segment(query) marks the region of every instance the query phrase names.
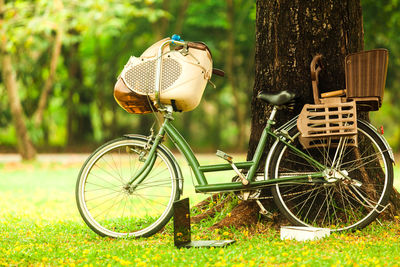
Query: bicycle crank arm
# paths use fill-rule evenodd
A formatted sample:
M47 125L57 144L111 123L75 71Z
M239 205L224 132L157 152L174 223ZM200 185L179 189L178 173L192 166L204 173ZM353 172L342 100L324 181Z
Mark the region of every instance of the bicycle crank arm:
M249 181L244 177L243 173L240 172L234 164L235 163L231 162L231 165L233 169L237 174L241 180L242 184L244 185L248 185L249 183Z
M222 151L218 150L217 150L216 154L219 158L220 157L225 160L230 164L232 168L239 177L243 185L248 185L249 183L249 182L239 170L233 162L233 157Z

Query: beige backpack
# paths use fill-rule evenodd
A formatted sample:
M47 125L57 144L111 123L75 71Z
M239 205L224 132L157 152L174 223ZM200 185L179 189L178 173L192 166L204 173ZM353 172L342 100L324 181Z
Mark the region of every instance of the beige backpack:
M166 45L162 51L162 67L159 97L161 105L171 105L175 111L190 111L197 107L200 101L208 80L212 77L212 56L207 46L202 43L194 43L188 42L186 46L174 46ZM156 96L157 55L160 47L171 38L166 38L154 44L150 47L138 58L132 56L127 63L119 76L114 89L114 97L121 107L130 113L142 114L157 111L158 106Z

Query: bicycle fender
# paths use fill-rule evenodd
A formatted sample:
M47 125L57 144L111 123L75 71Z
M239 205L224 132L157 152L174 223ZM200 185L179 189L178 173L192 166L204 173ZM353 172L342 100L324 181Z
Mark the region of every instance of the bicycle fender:
M392 149L385 138L381 134L377 134L379 138L383 143L385 147L389 154L391 161L392 159L393 164L395 164L395 160L393 151ZM378 131L370 122L363 120L359 120L357 121L363 124L363 125L368 127L369 128L373 131L377 133L378 133Z
M279 142L279 139L277 139L273 144L270 149L267 156L266 163L264 171L264 176L267 181L269 178L269 167L272 156ZM278 132L282 130L286 130L288 131L294 127L292 126L296 126L297 124L298 115L297 115L289 121L284 124L275 130L275 132Z
M161 144L159 144L159 147L167 153L168 155L172 160L174 164L174 166L177 172L178 180L178 184L179 192L182 196L183 192L183 182L184 184L182 172L180 167L175 157L172 153L165 145ZM137 139L148 142L148 137L143 135L135 134L127 134L122 137L124 137L130 139Z

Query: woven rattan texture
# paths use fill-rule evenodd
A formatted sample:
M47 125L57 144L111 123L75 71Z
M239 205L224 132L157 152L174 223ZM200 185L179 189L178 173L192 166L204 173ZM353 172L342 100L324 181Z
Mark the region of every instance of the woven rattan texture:
M380 107L383 97L387 72L388 58L388 51L385 49L374 49L376 50L365 51L353 54L347 55L345 62L347 98L354 99L357 101L372 102L375 98L378 103L376 104L370 103L374 106Z

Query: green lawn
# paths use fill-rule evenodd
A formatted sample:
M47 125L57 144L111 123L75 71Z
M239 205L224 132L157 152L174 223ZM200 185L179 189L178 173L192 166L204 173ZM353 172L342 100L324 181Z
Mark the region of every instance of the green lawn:
M400 165L398 164L400 164L399 160L400 162L400 157L398 157L396 163L397 161L397 165L394 166L394 187L395 187L400 190Z
M98 237L82 221L75 205L74 195L75 183L81 162L71 163L53 163L44 162L27 164L15 163L0 163L0 204L0 266L19 265L98 265L177 266L253 266L271 264L281 265L312 266L323 265L374 266L383 265L400 266L400 220L382 225L375 223L363 230L352 233L333 234L327 239L309 242L281 241L277 230L260 227L251 230L229 229L211 232L206 229L212 222L194 226L193 232L196 239L235 239L237 243L224 249L177 249L173 246L172 225L168 225L164 231L149 238L118 240ZM194 195L190 179L186 179L184 195L190 197L193 204L208 195ZM211 163L219 160L213 157L201 157L201 163ZM400 189L400 168L396 165L396 186ZM184 162L180 161L185 172L185 177L190 177ZM209 177L216 180L230 179L219 176ZM228 173L225 177L231 177Z

